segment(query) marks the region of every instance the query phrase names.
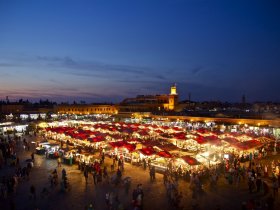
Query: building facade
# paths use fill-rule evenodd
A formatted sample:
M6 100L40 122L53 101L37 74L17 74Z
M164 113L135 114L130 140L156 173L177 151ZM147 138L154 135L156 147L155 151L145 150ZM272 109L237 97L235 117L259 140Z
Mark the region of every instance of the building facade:
M170 88L170 94L150 95L138 95L137 97L133 98L128 98L122 101L119 106L119 111L122 112L139 112L160 111L162 110L171 111L175 109L178 103L178 99L177 88L175 84Z
M117 106L113 105L101 104L74 104L68 105L65 104L61 105L57 105L54 111L60 114L117 114L118 112Z
M22 113L24 109L24 105L15 103L11 103L7 104L1 104L0 107L0 113L5 114L11 114Z

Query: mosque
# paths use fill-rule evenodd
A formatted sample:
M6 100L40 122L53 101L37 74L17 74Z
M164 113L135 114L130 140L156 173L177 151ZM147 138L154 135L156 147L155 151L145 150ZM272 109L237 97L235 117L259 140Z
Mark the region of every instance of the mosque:
M168 94L152 95L138 95L137 97L133 98L128 98L124 100L120 103L118 108L120 112L138 112L159 111L163 110L168 111L173 111L177 105L178 103L178 96L176 84L175 84L170 87L170 93Z

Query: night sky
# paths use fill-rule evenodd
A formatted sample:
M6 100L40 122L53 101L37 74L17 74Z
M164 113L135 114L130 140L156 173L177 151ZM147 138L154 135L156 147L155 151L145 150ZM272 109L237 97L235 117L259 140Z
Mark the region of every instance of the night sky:
M20 98L33 100L48 99L59 102L63 101L110 102L119 102L127 97L133 97L139 94L154 94L169 93L169 88L173 83L177 83L180 100L186 100L191 92L191 99L196 101L213 100L240 102L244 93L248 102L259 101L280 101L280 0L222 0L218 1L212 0L205 1L201 0L96 0L63 0L24 0L0 0L0 99L5 99L7 95L12 101Z

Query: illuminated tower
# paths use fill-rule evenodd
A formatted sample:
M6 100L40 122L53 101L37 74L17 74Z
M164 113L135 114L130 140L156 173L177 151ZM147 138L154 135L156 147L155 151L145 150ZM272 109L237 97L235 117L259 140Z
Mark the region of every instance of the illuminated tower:
M169 99L169 110L174 110L174 109L178 102L178 96L176 88L176 84L172 85L174 86L171 86L170 90Z

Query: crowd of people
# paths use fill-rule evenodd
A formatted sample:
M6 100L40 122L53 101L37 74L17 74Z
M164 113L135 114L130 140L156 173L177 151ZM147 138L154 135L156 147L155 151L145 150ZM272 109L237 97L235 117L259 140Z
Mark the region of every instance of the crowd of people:
M183 195L178 186L180 177L185 179L189 184L189 189L191 193L191 197L194 201L193 209L199 209L199 198L205 191L205 186L209 186L209 190L213 192L218 191L218 181L224 177L229 186L239 188L242 184L247 183L248 189L248 193L254 195L252 199L244 201L241 205L242 210L251 210L255 209L264 210L269 210L274 208L275 199L278 199L278 189L280 184L279 161L275 161L269 162L262 158L256 157L249 158L248 162L242 162L239 156L232 156L228 161L223 163L218 166L197 171L188 170L184 176L180 176L176 173L167 170L163 176L163 180L169 205L176 209L182 209L182 201ZM34 154L30 149L30 142L23 138L14 138L9 137L1 139L0 146L0 166L4 166L8 165L14 168L14 174L3 176L0 181L0 199L8 199L10 194L15 194L17 187L21 182L28 181L35 159ZM124 170L124 160L116 156L112 156L108 158L100 151L99 159L90 165L84 163L80 163L79 168L84 176L86 184L91 174L95 186L101 182L117 187L122 186L126 194L132 193L131 205L134 210L143 210L144 187L140 184L130 192L131 180L134 179L123 178ZM63 168L61 172L61 180L59 183L58 171L62 166L61 161L58 160L58 166L51 172L49 177L50 187L54 188L60 183L61 191L66 192L70 190L70 183L65 169ZM108 192L104 195L106 204L109 210L117 210L124 209L124 205L121 203L117 192L113 190ZM38 199L36 185L31 185L29 192L29 199L34 200ZM17 152L21 149L30 154L30 158L26 161L20 161L20 157ZM152 183L156 180L156 175L155 168L148 165L150 178ZM48 187L44 187L40 194L40 199L50 194ZM108 164L104 164L106 158L112 170L108 171ZM254 199L255 196L262 199ZM95 206L92 203L90 209ZM13 201L10 207L14 206Z
M31 151L30 158L21 161L20 158L19 153L22 150L30 153L30 142L23 138L16 136L12 136L8 135L6 136L1 136L0 141L0 169L10 168L12 172L6 174L2 174L0 181L0 200L10 200L10 205L11 209L15 209L15 204L13 200L13 195L17 194L17 189L20 183L29 181L29 176L34 164L35 159L34 155ZM30 193L30 197L34 198L34 193L31 197Z

